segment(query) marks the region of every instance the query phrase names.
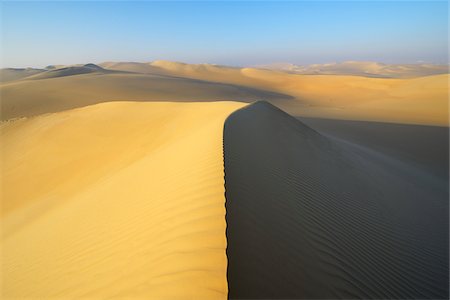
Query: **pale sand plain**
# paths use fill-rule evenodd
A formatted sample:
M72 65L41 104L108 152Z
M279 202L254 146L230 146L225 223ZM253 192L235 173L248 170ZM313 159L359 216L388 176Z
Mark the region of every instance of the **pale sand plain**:
M227 295L224 176L222 149L222 135L225 118L244 104L233 102L194 103L165 103L113 102L6 122L1 125L2 155L2 294L4 298L66 299L123 297L149 299L226 299Z

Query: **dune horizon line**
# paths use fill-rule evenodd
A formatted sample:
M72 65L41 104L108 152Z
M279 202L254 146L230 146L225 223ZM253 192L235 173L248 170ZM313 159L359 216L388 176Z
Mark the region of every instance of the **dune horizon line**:
M352 65L361 67L370 65L375 66L396 67L419 66L438 67L447 67L447 72L450 65L450 62L445 63L439 62L424 61L402 62L385 62L373 60L360 59L334 60L320 62L300 63L296 63L288 61L280 61L280 60L254 64L242 64L206 62L190 62L182 60L173 60L161 58L150 60L119 60L93 61L86 63L67 63L53 64L53 63L37 66L28 65L18 66L0 66L0 69L23 69L48 70L61 68L69 66L80 66L88 64L97 65L114 64L123 62L128 63L136 63L149 64L161 62L169 62L188 65L207 65L240 68L252 67L259 68L273 68L277 69L294 68L302 68L306 70L311 68L324 67L335 67Z

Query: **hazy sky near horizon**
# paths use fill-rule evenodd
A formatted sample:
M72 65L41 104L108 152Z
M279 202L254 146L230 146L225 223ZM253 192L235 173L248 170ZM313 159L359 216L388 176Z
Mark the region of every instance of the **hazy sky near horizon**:
M405 1L343 2L339 1L249 2L236 1L230 2L196 2L104 1L100 2L80 1L58 1L46 2L2 1L1 6L1 67L43 67L50 64L99 63L105 61L150 61L158 59L181 61L191 63L212 63L241 66L283 62L301 64L338 62L348 60L367 60L388 63L448 63L448 1Z

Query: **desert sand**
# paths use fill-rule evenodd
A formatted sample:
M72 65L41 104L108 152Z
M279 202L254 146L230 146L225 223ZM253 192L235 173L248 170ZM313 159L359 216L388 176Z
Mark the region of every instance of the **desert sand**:
M227 299L224 177L222 149L222 135L225 118L244 104L229 102L199 103L166 103L112 102L1 123L2 153L2 293L4 298L87 298L94 299L116 297L151 299Z
M41 73L46 71L45 69L25 68L6 68L4 69L0 69L0 83L3 82L13 81L32 76L33 75Z
M295 74L283 71L251 68L236 68L205 64L196 65L165 61L155 61L150 63L122 62L117 63L109 62L87 66L79 65L47 70L34 75L2 83L0 87L2 98L2 119L36 115L48 112L54 112L102 102L121 100L144 101L214 101L231 100L249 103L259 100L267 101L285 110L293 116L413 124L448 126L448 88L449 74L419 72L411 78L374 78L363 73L358 76L350 76L347 72L331 75L313 75ZM374 66L358 65L359 69L369 68Z
M375 299L423 299L427 298L444 299L448 297L448 183L412 165L326 137L268 103L258 102L234 112L226 121L224 131L224 155L225 163L228 277L229 295L230 299L348 299L352 298Z
M218 83L207 81L160 74L144 74L104 69L100 67L71 66L63 68L52 70L19 80L6 82L0 85L1 103L1 116L3 120L19 117L38 115L51 112L56 112L103 102L127 100L128 101L177 101L181 102L192 101L215 101L232 100L246 102L250 102L258 100L283 99L289 99L289 96L270 91L237 85Z
M2 70L1 96L2 282L1 295L6 299L29 298L137 298L146 299L341 298L448 298L448 80L449 74L406 76L391 78L342 74L308 75L276 70L156 61L149 63L126 62L46 67L42 69Z
M339 120L312 118L299 118L300 121L324 135L339 142L349 143L357 147L361 147L365 150L375 152L388 157L416 167L448 182L449 152L449 127L403 124Z
M262 65L257 67L272 70L279 70L297 74L316 75L350 75L370 77L389 78L411 78L442 74L448 74L449 70L448 65L441 65L421 63L413 64L387 64L370 61L346 61L338 63L332 63L305 65L296 65L288 63L277 63L266 65Z
M448 125L448 86L449 74L444 74L405 79L389 78L374 78L361 76L335 75L302 75L276 71L251 68L242 68L242 69L208 65L192 65L162 61L152 62L152 66L157 66L173 74L191 78L245 85L251 87L264 89L293 96L294 100L274 99L270 102L282 108L294 116L331 118L340 119L390 122L413 124Z

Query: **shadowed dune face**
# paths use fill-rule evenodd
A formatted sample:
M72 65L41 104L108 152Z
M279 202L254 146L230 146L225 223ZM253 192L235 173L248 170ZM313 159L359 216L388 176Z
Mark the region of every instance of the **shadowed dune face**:
M225 206L222 140L225 117L245 104L232 102L194 103L160 103L112 102L37 117L4 122L1 127L2 151L2 262L2 297L10 299L94 299L117 298L152 299L227 299L226 265Z
M227 222L228 289L230 299L259 299L278 298L282 299L377 298L448 298L448 185L420 170L386 162L369 154L334 142L269 104L256 103L234 112L226 121L224 131L224 146Z

